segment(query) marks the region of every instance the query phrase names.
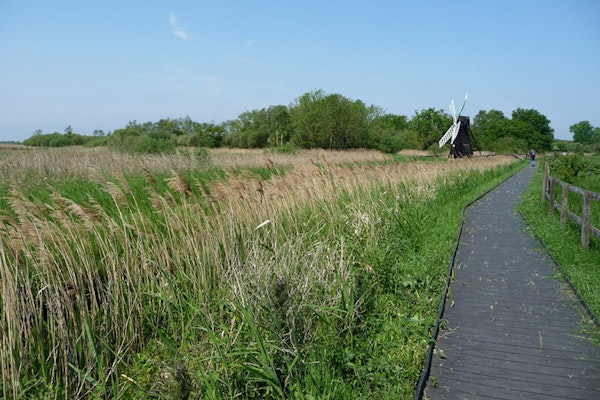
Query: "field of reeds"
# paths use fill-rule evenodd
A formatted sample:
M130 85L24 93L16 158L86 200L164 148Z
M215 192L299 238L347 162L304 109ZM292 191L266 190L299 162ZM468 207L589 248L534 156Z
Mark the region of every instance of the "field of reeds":
M95 149L13 150L1 152L0 247L1 308L0 333L2 379L0 393L4 398L362 398L412 398L423 365L459 226L462 207L525 164L508 157L474 158L467 160L397 158L374 152L300 152L294 155L261 152L201 151L161 156L132 156Z

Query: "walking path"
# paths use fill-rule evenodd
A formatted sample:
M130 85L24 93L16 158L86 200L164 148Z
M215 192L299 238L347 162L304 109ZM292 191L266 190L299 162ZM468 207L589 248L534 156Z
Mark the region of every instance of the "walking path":
M516 211L516 206L534 174L535 168L527 167L468 208L454 266L454 279L451 284L444 315L447 325L439 333L430 375L425 390L425 399L600 399L600 346L591 343L581 331L583 315L577 299L557 276L556 266L535 238L525 231L526 225Z

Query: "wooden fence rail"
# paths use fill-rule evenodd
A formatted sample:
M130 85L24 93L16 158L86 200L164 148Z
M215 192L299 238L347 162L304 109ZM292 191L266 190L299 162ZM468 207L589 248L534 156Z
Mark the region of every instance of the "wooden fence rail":
M591 208L592 200L600 201L600 194L569 184L551 176L548 164L545 165L544 177L542 185L542 202L549 199L549 215L553 214L554 209L560 210L560 221L564 226L567 218L571 219L581 226L581 244L584 249L589 248L590 234L600 237L600 229L592 225L591 218ZM581 217L568 209L568 192L577 193L583 197L583 208ZM556 185L560 185L562 189L560 202L555 199Z

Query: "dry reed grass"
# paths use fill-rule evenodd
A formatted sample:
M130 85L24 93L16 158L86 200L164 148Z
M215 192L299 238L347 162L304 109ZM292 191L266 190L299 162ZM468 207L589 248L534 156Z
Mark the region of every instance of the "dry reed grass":
M374 150L334 151L322 150L318 149L310 150L300 150L293 154L286 154L261 150L243 149L214 149L209 152L214 165L226 168L239 168L280 166L289 165L293 166L300 165L317 164L323 162L331 164L350 163L356 163L378 161L384 161L390 157Z
M414 196L424 195L433 196L435 187L431 184L451 172L476 170L482 172L491 168L512 163L514 159L503 156L483 158L474 158L457 161L441 159L436 162L387 163L373 164L356 162L351 168L338 162L330 162L329 158L322 158L323 166L312 163L300 163L292 170L283 175L273 177L267 181L263 181L253 175L231 176L227 180L214 183L210 188L211 197L222 207L229 204L232 208L239 207L243 210L255 208L259 204L263 210L284 206L294 208L301 204L324 200L331 201L343 191L351 192L357 188L369 189L376 187L402 184L411 186L410 194Z
M38 179L73 177L84 178L94 175L116 176L120 174L140 174L147 170L157 173L198 169L199 165L192 149L181 149L175 154L147 155L133 155L115 151L104 147L94 148L71 147L63 148L23 148L14 149L7 146L7 151L0 154L0 175L4 181L17 184L22 183L30 178ZM387 156L375 151L366 151L330 152L322 150L308 150L289 155L261 150L227 149L210 149L208 153L210 160L210 165L223 168L237 168L262 167L276 165L298 165L321 162L326 159L329 163L379 161L385 160Z

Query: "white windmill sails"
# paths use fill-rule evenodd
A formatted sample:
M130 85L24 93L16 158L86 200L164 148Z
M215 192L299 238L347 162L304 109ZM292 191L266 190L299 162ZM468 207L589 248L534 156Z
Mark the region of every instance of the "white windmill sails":
M468 93L466 93L463 103L458 115L456 113L454 104L454 100L451 101L450 107L449 107L453 117L453 124L446 132L439 141L439 148L443 147L450 139L450 144L454 143L459 131L461 123L458 119L462 112L466 103L468 97Z

